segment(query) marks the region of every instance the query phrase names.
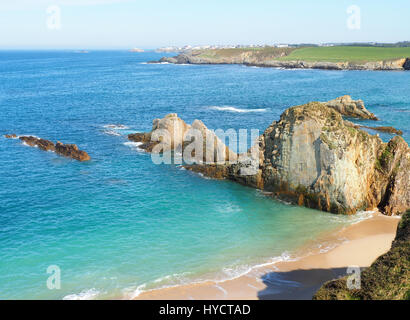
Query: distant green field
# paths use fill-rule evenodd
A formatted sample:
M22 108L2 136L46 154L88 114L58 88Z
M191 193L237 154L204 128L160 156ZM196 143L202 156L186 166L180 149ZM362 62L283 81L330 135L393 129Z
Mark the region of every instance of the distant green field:
M410 47L396 47L392 48L376 47L361 47L339 46L335 46L333 47L310 47L298 49L295 50L285 57L278 58L281 60L292 60L315 61L339 62L348 61L353 61L357 62L387 60L410 57Z

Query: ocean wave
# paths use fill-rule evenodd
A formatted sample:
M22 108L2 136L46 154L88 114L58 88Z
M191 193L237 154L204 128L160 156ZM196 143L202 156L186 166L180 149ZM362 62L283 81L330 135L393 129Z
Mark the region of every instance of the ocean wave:
M100 293L100 291L99 291L94 288L90 289L84 290L79 293L75 294L70 294L63 297L63 300L92 300L96 298Z
M237 113L249 113L262 112L266 112L269 110L264 108L258 109L244 109L238 108L231 106L210 106L209 109L220 111L234 112Z
M129 129L129 127L125 125L119 124L106 124L108 125L103 125L104 129L105 128L116 130L124 130Z
M141 151L144 152L146 151L138 147L144 143L140 142L134 142L128 141L130 142L124 142L123 145L127 146L135 150Z
M103 133L108 135L117 136L121 136L121 134L116 131L112 130L104 130Z

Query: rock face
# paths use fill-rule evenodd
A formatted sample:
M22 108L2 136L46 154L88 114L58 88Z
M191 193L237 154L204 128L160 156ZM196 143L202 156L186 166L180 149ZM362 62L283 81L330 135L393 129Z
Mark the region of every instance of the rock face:
M184 166L189 170L196 171L213 178L228 179L250 186L271 192L277 197L308 207L335 213L352 214L359 210L373 209L377 208L389 215L400 214L410 207L410 149L405 141L399 136L394 137L389 143L385 143L378 137L359 129L352 123L343 119L340 111L350 115L353 110L357 116L368 117L373 115L365 109L362 103L344 97L329 103L314 102L289 108L281 116L279 121L274 121L257 140L247 153L234 156L235 162L216 162L204 161ZM191 127L208 130L202 122L195 120ZM346 100L348 106L352 104L352 109L338 106ZM148 138L149 134L138 134L137 139ZM215 144L223 144L220 140L214 139ZM175 116L176 122L183 121ZM228 154L233 153L228 149Z
M56 153L60 154L67 157L80 161L87 161L91 159L87 152L78 149L77 145L73 144L64 144L58 141L55 146L55 149Z
M242 165L241 161L228 167L226 178L272 192L278 197L308 207L330 212L350 214L360 210L379 208L383 212L390 215L404 212L410 205L410 150L406 142L400 137L396 136L387 145L379 138L352 126L350 122L344 120L339 112L319 102L315 102L304 105L293 107L285 111L278 122L273 122L260 137L255 145L259 150L259 167L256 175L242 177L238 172Z
M410 70L410 58L407 58L403 66L404 70Z
M347 277L336 280L329 281L322 286L313 297L314 300L410 300L410 294L410 211L407 211L403 216L398 226L397 233L390 250L385 254L381 256L368 268L361 273L361 289L348 290L347 286Z
M64 144L58 141L55 145L52 141L31 136L20 136L19 139L27 145L33 147L37 147L45 151L52 151L67 157L80 161L87 161L91 159L87 152L78 149L77 145L73 144ZM6 138L15 138L17 137L14 133L9 135L5 135Z
M28 145L33 147L36 146L45 151L55 151L55 148L54 143L48 140L43 139L31 136L22 136L18 138Z
M328 107L334 109L341 114L345 116L356 118L364 119L379 120L374 114L370 112L366 109L362 100L354 100L348 95L346 95L324 103Z
M242 64L252 66L280 68L295 69L295 68L308 69L343 70L410 70L410 58L403 58L390 60L363 62L339 62L313 61L302 61L298 60L294 61L278 60L278 58L288 55L293 50L289 48L283 48L282 51L276 51L268 54L263 51L252 50L238 53L234 50L229 51L229 49L213 50L193 51L189 53L182 53L174 57L162 57L159 62L165 62L177 64Z

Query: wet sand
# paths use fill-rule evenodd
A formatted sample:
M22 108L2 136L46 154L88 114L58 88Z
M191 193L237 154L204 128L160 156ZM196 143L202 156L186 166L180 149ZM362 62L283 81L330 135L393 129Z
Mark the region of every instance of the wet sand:
M197 300L206 299L311 299L314 294L324 282L346 275L347 267L351 266L368 267L376 258L389 250L396 233L397 225L400 219L393 217L387 217L377 213L373 217L325 235L319 240L327 244L331 244L335 247L324 252L319 248L313 249L309 244L295 255L301 257L296 260L279 262L255 268L248 273L234 279L218 282L210 281L153 290L141 293L136 299L170 299L181 300L193 299Z

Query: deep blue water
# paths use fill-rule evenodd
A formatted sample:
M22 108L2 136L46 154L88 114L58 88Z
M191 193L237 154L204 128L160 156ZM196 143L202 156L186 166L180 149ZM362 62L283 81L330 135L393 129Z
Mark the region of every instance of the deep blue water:
M91 155L93 161L82 163L22 145L19 140L0 138L0 299L21 298L47 298L58 299L71 295L102 298L113 297L127 297L141 287L150 288L198 280L233 277L254 265L294 251L322 233L355 221L360 218L334 215L280 203L255 190L229 182L204 179L172 165L154 165L149 155L127 143L126 133L150 130L153 119L175 112L188 123L200 118L209 128L258 129L262 131L288 107L316 100L325 101L346 94L365 100L366 107L381 119L376 125L390 125L402 130L407 141L410 137L410 72L325 71L315 70L278 70L229 65L201 66L157 64L150 65L143 62L160 58L163 53L93 52L86 54L69 52L0 51L0 133L30 134L55 141L75 143ZM61 268L61 290L47 290L47 268L52 264ZM123 124L127 129L108 128L109 124ZM383 133L382 138L386 141L390 136ZM371 121L362 121L370 126L375 124Z

